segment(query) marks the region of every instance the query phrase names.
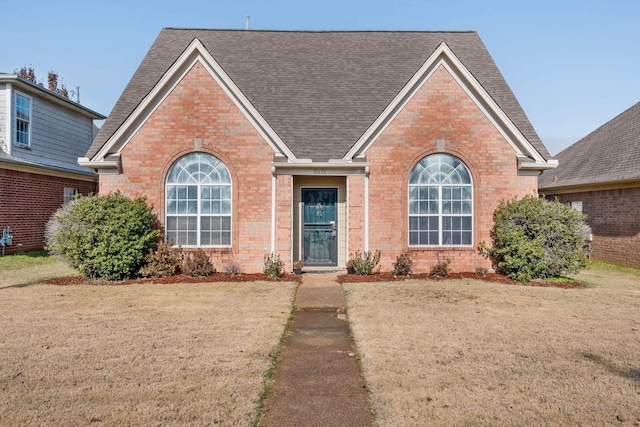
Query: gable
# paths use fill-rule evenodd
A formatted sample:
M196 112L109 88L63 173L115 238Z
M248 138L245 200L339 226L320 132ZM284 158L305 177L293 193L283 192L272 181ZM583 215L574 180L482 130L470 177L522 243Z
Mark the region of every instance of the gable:
M472 32L322 32L163 29L117 103L87 154L88 158L98 159L97 155L110 140L119 132L145 99L161 82L195 38L201 45L203 58L217 66L236 89L241 108L255 109L256 124L265 125L264 134L289 161L308 159L318 162L347 158L351 150L444 42L523 137L544 160L549 155L476 33Z

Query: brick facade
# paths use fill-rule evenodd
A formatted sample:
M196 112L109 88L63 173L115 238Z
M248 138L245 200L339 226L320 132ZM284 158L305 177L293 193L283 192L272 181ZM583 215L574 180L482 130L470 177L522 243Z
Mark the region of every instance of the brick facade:
M416 272L428 271L438 259L449 259L454 271L473 271L475 267L490 267L491 263L479 254L477 248L481 241L490 242L489 231L493 223L493 213L500 200L536 193L537 176L518 176L516 153L445 68L439 68L366 152L370 166L369 191L369 248L382 250L382 270L390 270L397 255L408 248L408 182L410 171L421 158L436 152L436 139L445 139L444 151L461 159L472 173L474 188L474 224L473 247L459 249L410 249ZM228 249L206 249L219 270L224 263L235 262L244 272L261 272L264 258L271 245L272 164L274 152L201 64L196 63L183 79L163 101L121 151L122 169L121 174L104 174L100 176L100 193L119 190L130 196L146 195L160 222L164 223L164 184L168 170L181 156L196 151L208 152L222 160L231 172L233 189L232 216L232 247ZM276 251L286 263L286 268L291 269L293 235L296 231L292 211L294 181L292 176L279 175L276 180ZM365 176L349 176L347 180L347 254L364 247L365 219Z
M12 245L5 247L5 254L19 253L42 250L44 246L44 236L45 226L53 213L63 205L65 187L77 189L80 194L88 194L97 192L97 183L92 181L79 180L0 168L0 230L10 226L12 230Z
M640 187L616 189L578 192L558 195L558 199L564 203L582 201L582 212L588 216L586 220L592 229L593 239L591 246L591 259L603 261L629 267L640 269Z
M274 153L247 119L201 64L197 63L165 99L128 143L122 152L122 173L117 175L100 175L100 192L104 194L118 190L129 196L146 195L161 224L164 224L164 184L169 168L182 156L195 151L207 152L222 160L230 171L232 182L232 247L228 249L206 249L219 270L227 263L234 262L246 272L262 271L264 255L271 246L271 164Z
M450 268L455 271L474 271L476 267L491 268L491 262L480 255L477 248L482 241L490 243L490 230L493 225L493 213L501 200L537 193L537 176L518 176L515 152L496 129L444 67L440 67L389 125L384 132L366 153L370 166L369 202L370 208L370 231L369 248L382 250L382 270L390 270L395 259L401 252L408 249L408 183L411 170L419 160L428 155L438 152L436 139L444 139L444 152L457 157L465 163L472 175L474 193L473 246L469 248L410 248L415 272L427 272L439 260L451 260Z

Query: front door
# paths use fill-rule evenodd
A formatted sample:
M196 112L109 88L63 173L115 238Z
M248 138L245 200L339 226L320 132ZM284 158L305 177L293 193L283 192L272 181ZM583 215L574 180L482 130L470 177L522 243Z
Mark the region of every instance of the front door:
M337 266L337 226L336 222L337 188L302 188L303 214L303 259L306 266Z

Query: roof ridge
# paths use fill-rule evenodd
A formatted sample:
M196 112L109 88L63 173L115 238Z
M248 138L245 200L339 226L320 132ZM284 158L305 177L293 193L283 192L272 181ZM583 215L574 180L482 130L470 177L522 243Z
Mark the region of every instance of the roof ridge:
M208 31L231 32L255 32L276 33L301 33L306 34L317 33L321 34L332 33L407 33L437 34L448 33L477 33L477 30L290 30L268 29L249 29L249 30L241 28L208 28L186 27L162 27L163 30L196 31Z

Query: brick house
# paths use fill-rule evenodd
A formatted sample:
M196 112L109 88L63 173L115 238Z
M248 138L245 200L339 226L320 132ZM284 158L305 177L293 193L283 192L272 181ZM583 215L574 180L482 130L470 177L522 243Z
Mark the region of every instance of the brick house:
M559 168L545 172L539 177L539 191L549 198L557 197L562 202L568 203L588 215L586 220L592 229L591 255L595 259L630 267L640 268L640 102L631 107L560 153L555 157L559 162Z
M98 175L91 169L77 165L77 157L84 154L91 144L94 133L94 120L105 119L102 115L14 74L0 73L0 229L12 227L12 245L5 247L5 254L42 250L44 243L44 228L51 215L76 193L87 194L97 191Z
M493 213L500 200L536 193L539 172L556 166L476 33L472 32L334 32L163 29L124 91L86 156L78 162L99 172L101 193L119 190L129 195L145 194L165 229L165 238L184 247L203 247L217 265L234 262L247 272L262 271L264 254L277 253L290 269L293 260L303 259L307 268L344 268L349 256L357 250L382 250L382 270L387 270L402 251L410 251L416 271L427 271L440 259L449 259L453 270L467 271L492 265L477 252L478 243L489 240Z

